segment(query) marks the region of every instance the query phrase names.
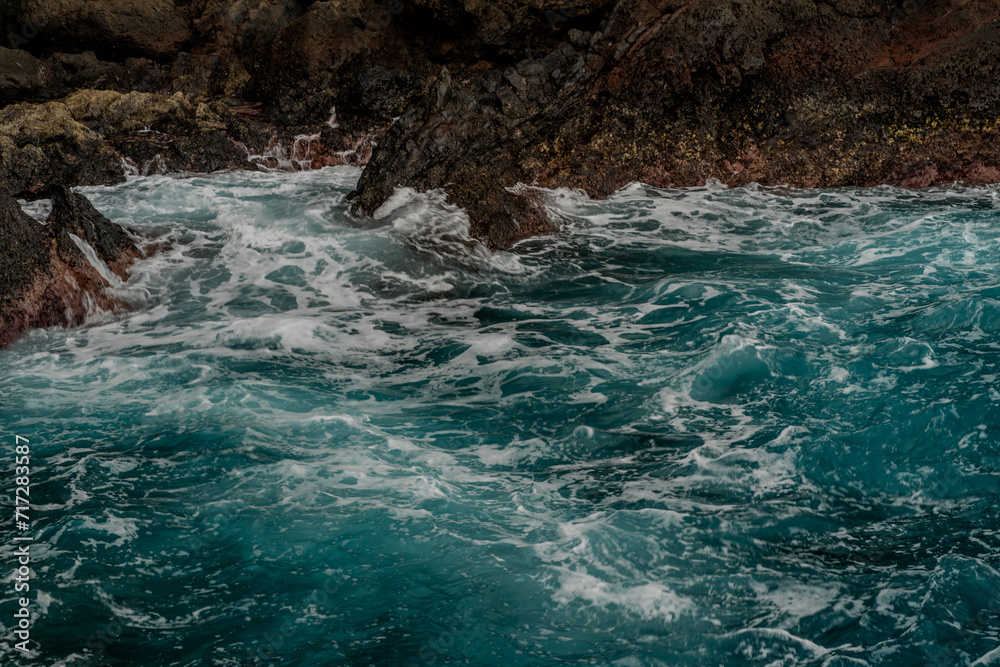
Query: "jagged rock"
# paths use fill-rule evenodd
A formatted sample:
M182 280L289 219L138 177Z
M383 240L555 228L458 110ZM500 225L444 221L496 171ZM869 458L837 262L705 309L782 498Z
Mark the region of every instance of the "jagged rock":
M416 89L414 76L406 71L392 70L380 65L358 70L338 100L342 108L357 112L363 109L368 116L384 121L403 114L412 100Z
M452 201L467 208L475 234L497 248L540 228L537 211L509 191L519 183L580 188L600 198L637 179L658 186L699 184L712 177L734 185L756 182L818 187L888 183L919 185L959 179L975 182L994 179L1000 167L1000 92L995 83L1000 72L1000 5L984 0L887 5L879 0L763 0L751 3L734 0L618 0L588 43L577 32L566 42L504 68L496 68L457 80L453 72L442 72L431 93L384 137L359 183L355 206L371 214L401 185L422 189L444 188Z
M421 86L435 69L414 41L418 36L408 31L417 29L402 12L402 6L393 2L387 4L371 0L328 0L310 4L302 16L280 31L268 65L257 68L257 81L252 85L263 97L275 100L272 113L284 126L313 127L326 123L333 106L337 107L342 131L350 135L352 140L375 131L403 112L418 94Z
M0 180L6 181L9 191L19 196L32 197L50 183L64 179L72 172L72 184L85 185L99 184L122 179L120 164L112 149L105 144L102 136L74 119L66 105L56 102L41 104L17 104L0 109Z
M107 220L82 197L63 187L52 190L53 210L45 226L26 215L4 188L0 188L0 346L5 345L29 329L80 324L94 305L108 311L118 305L105 289L109 284L90 263L69 234L73 234L88 242L103 261L123 279L127 277L127 268L141 255L130 235L122 228Z
M713 177L737 186L752 181L810 186L936 183L949 180L992 181L1000 171L1000 89L994 84L1000 74L1000 6L992 0L885 2L881 0L388 0L24 0L0 6L0 21L27 34L16 41L21 51L0 51L0 96L25 101L0 111L0 175L7 174L12 191L31 197L52 183L77 184L114 181L123 157L142 167L206 170L247 166L246 154L301 135L321 135L310 146L314 165L333 164L337 150L368 166L359 183L356 207L371 214L401 185L422 189L444 188L453 202L468 208L473 233L495 248L551 227L529 185L577 187L601 197L636 179L659 185L690 185Z
M22 103L0 109L0 178L5 178L11 192L23 197L34 198L50 185L85 185L112 184L124 180L122 160L127 159L140 168L154 162L166 170L208 171L247 166L247 150L241 144L251 143L258 151L271 138L272 130L252 120L241 118L222 103L191 105L180 92L171 96L136 92L124 93L105 90L81 90L61 100L37 104Z
M45 284L46 271L50 269L52 242L45 228L35 220L24 214L17 202L4 191L0 190L0 283L0 345L5 345L29 328L50 326L57 323L56 313L60 312L61 300L53 298Z
M98 60L92 51L79 54L56 53L43 60L23 50L14 50L0 47L0 104L62 97L80 88L133 89L145 87L154 88L162 83L162 75L149 61L133 63L133 67ZM141 76L136 76L136 63L143 69Z
M60 255L78 262L80 255L77 247L69 235L73 234L87 242L115 274L123 280L127 280L127 270L140 255L131 234L122 227L110 221L102 214L84 197L72 192L67 186L56 186L45 193L52 199L52 210L47 220L48 231L55 236Z

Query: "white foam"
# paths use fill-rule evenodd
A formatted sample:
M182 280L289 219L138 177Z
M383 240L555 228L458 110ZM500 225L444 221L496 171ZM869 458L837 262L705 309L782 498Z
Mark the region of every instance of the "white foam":
M123 283L120 279L97 254L96 252L86 241L74 234L70 233L69 235L73 242L81 251L89 262L103 279L111 286L116 287L121 287Z
M758 599L775 607L778 613L779 627L787 630L795 627L804 619L831 609L840 594L840 587L836 585L820 586L794 583L770 590L762 586L755 586Z
M970 662L970 667L974 667L978 665L989 665L1000 664L1000 646L994 649L981 656L971 663Z
M585 572L566 570L560 576L560 586L553 597L558 603L568 605L582 601L598 607L614 611L622 611L646 620L661 620L667 623L672 623L682 616L694 613L696 608L693 601L672 591L659 582L649 582L636 585L621 584L615 585L599 579Z
M32 201L17 200L23 211L40 222L45 223L52 211L53 203L51 199L40 199Z
M59 453L48 460L66 493L48 511L70 518L49 539L62 544L87 520L94 548L135 542L147 525L115 523L122 513L85 519L69 508L96 501L94 474L110 484L131 484L143 460L178 468L192 456L241 457L241 465L221 471L226 501L256 511L265 506L322 526L289 522L277 548L302 548L330 527L371 520L410 544L455 545L507 573L528 567L536 576L523 585L551 618L590 629L627 623L620 650L639 655L668 635L645 626L692 623L727 647L737 643L762 661L849 662L857 647L823 648L807 628L857 618L862 604L839 582L860 565L826 565L811 556L806 568L797 554L848 548L867 538L864 531L810 533L804 521L832 515L824 479L910 521L948 507L930 498L931 467L911 467L875 489L861 469L823 460L829 441L852 427L853 414L828 415L827 399L850 398L859 411L892 387L916 388L928 363L954 364L953 327L989 329L988 309L928 310L927 303L950 271L972 261L964 252L936 248L926 256L938 272L889 275L898 254L934 235L957 244L958 230L911 212L891 220L894 191L804 193L710 187L673 192L635 185L601 203L575 193L555 192L549 204L569 221L559 235L522 244L515 253L490 253L468 239L468 219L440 194L398 190L379 213L378 227L347 216L343 195L354 186L358 170L142 178L115 188L87 189L101 209L153 236L156 253L137 264L126 286L148 290L149 307L120 321L68 334L40 334L17 351L17 371L50 383L34 400L92 414L122 391L143 427L226 433L213 451L107 457L109 442ZM925 591L894 582L869 596L867 613L904 634ZM961 289L995 289L986 270L995 243L987 220L968 229L984 280ZM919 321L934 316L933 336L881 340L864 325ZM735 626L704 600L753 606L755 627L720 635ZM119 601L117 612L150 630L194 620L154 617ZM982 369L972 401L999 401L993 369ZM939 406L927 383L911 394L920 410ZM715 262L737 253L745 275L731 277ZM74 559L50 579L69 586L82 559ZM962 438L963 457L988 447L987 436ZM882 470L880 443L874 442L863 466ZM877 272L857 262L869 250L882 251ZM743 566L763 548L769 557L758 569ZM270 559L269 545L254 544L253 559ZM689 258L709 252L707 269Z
M102 521L92 517L84 517L81 523L81 529L103 532L118 538L108 545L121 548L125 543L133 540L138 536L139 524L138 520L117 516L109 510L104 512Z

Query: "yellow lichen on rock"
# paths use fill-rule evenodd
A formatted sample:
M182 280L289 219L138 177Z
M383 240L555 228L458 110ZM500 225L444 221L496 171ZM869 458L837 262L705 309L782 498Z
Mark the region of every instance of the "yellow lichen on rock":
M68 107L62 102L50 102L42 104L18 104L7 107L0 111L0 136L8 137L15 145L20 146L31 144L44 144L58 141L73 147L79 147L98 140L100 136L76 120Z
M172 96L135 92L131 92L124 94L113 91L82 90L72 94L64 100L65 105L69 108L74 118L79 121L99 125L107 131L123 133L140 131L166 119L181 119L189 117L192 112L191 106L181 92Z

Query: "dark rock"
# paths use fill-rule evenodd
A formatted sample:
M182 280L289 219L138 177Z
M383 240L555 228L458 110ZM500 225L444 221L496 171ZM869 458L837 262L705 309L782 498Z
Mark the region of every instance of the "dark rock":
M90 263L69 234L73 234L90 243L98 256L123 280L131 263L141 254L126 230L104 218L87 200L65 188L54 188L51 192L53 199L53 210L45 226L26 215L14 199L0 188L0 345L6 345L28 329L81 324L94 305L107 311L121 306L105 291L108 283Z
M217 65L218 58L202 58L193 64L179 56L177 63L168 70L146 58L128 58L124 64L99 60L91 50L83 53L55 53L43 60L24 50L13 50L0 47L0 105L23 101L43 101L64 97L82 89L110 90L120 92L154 92L162 90L176 92L182 88L193 96L202 96L223 90L232 76L227 64ZM197 77L190 76L206 59L214 68L200 68L210 73ZM223 78L222 85L217 82Z
M338 99L340 107L384 122L403 114L411 103L415 93L414 77L404 71L387 69L379 64L359 71L353 78L344 95Z
M140 56L162 59L176 54L192 35L187 15L175 6L173 0L21 0L21 16L27 22L38 27L39 33L32 41L32 45L47 46L52 50L65 51L72 48L93 51L109 59Z
M484 2L477 0L413 0L408 4L429 10L437 20L455 31L472 32L483 47L493 46L503 52L523 52L524 48L536 45L539 37L556 30L568 30L590 17L598 16L614 4L614 0L502 0L491 2ZM477 49L479 56L489 52L487 48Z
M11 192L23 197L34 198L51 185L87 185L112 184L124 180L123 159L141 168L155 163L160 169L170 171L212 171L221 169L253 167L246 159L250 150L259 152L272 136L272 129L254 119L241 116L224 103L192 105L180 92L170 96L133 92L125 94L106 90L80 90L60 100L38 104L17 104L0 109L0 177L5 178Z
M314 3L303 16L281 31L275 49L275 65L282 75L301 80L314 78L318 75L334 76L340 74L344 68L372 49L378 47L382 39L381 30L373 16L366 13L365 3L328 1Z
M4 191L0 191L0 292L0 345L7 344L22 332L31 328L56 324L55 314L59 311L42 302L33 312L32 305L42 300L46 290L37 287L49 266L52 242L45 228L35 220L23 213L17 202Z
M0 103L7 103L19 100L35 92L52 85L53 77L52 67L44 61L39 59L25 51L8 49L0 46Z
M619 0L586 46L580 29L566 36L570 42L456 84L453 71L441 75L431 94L385 137L359 182L356 207L370 214L399 186L447 190L450 199L468 209L474 233L496 248L540 228L535 208L520 204L510 189L520 183L581 188L600 198L637 179L659 186L699 184L712 177L734 185L755 182L816 187L886 183L919 185L959 179L974 182L994 181L1000 167L1000 91L995 83L1000 72L1000 5L983 0L956 0L891 7L877 0L765 0L749 3L733 0Z
M302 16L304 9L311 3L293 0L208 0L204 5L204 10L194 19L193 24L199 49L205 53L232 54L239 58L251 57L274 43L280 31Z
M33 198L50 183L69 181L76 185L86 185L108 182L103 179L95 183L90 177L114 170L119 164L113 152L105 145L103 137L76 120L65 104L49 102L44 104L16 104L0 109L0 179L6 182L10 192L25 197ZM118 168L118 180L122 180L121 172Z
M47 231L55 237L60 256L78 264L81 254L69 235L73 234L87 242L95 251L97 255L120 279L127 280L127 269L141 255L131 234L121 226L111 222L84 197L72 192L67 186L56 186L44 193L52 199L53 207L47 221Z

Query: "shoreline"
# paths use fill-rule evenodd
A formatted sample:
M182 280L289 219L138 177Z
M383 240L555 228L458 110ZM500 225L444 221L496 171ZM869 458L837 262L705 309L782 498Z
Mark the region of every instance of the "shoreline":
M470 216L470 234L494 251L554 227L532 187L578 189L602 199L632 182L684 188L709 182L824 188L887 185L917 188L960 181L973 185L1000 183L1000 6L985 0L899 3L853 0L742 3L738 0L584 0L559 4L546 0L507 0L494 5L442 0L378 0L225 2L221 0L119 0L106 6L75 0L55 6L24 0L0 13L7 44L0 48L0 187L6 196L33 200L54 188L118 183L131 173L352 165L364 168L352 201L354 212L371 217L400 186L422 191L441 190ZM26 292L9 280L3 287L6 319Z

